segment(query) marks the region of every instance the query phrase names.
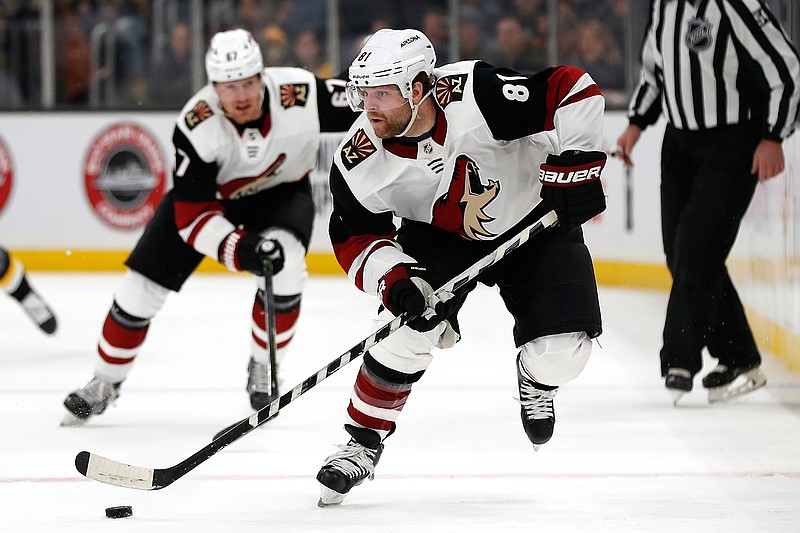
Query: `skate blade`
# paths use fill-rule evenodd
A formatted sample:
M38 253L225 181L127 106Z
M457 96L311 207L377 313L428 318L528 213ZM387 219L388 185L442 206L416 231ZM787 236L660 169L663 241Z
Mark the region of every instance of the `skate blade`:
M725 386L708 389L708 399L709 403L716 403L730 401L754 391L764 386L767 380L758 367L740 375L737 379ZM743 376L745 381L739 385L735 385L736 381Z
M341 504L344 499L346 495L345 494L341 494L326 487L322 484L321 489L320 498L318 502L318 507L322 508L331 506L335 506Z
M67 412L62 420L60 424L61 427L78 427L84 425L89 418L79 418L71 413Z
M681 398L685 395L686 391L674 389L668 389L672 396L673 400L673 407L677 406L678 403Z

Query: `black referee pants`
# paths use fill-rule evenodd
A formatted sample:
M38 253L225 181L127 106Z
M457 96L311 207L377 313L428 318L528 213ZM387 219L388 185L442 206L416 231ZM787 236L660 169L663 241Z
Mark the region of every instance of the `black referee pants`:
M661 201L662 235L667 264L673 279L665 320L662 349L660 354L662 377L670 367L683 368L696 375L702 368L701 352L704 346L722 365L739 366L760 361L760 356L742 306L728 273L725 262L732 247L742 219L754 194L758 179L750 173L754 149L759 141L758 128L740 125L695 132L678 130L668 126L664 138L661 157Z

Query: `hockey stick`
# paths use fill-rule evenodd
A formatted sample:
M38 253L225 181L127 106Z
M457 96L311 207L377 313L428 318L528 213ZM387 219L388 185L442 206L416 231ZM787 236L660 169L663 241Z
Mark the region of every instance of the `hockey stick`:
M633 217L633 185L632 168L626 164L626 157L624 153L621 149L617 149L609 153L610 157L614 157L619 158L622 162L624 167L625 181L625 226L627 231L632 231L634 226Z
M630 232L633 230L634 223L633 222L633 188L632 169L626 165L625 168L626 198L626 230Z
M406 324L411 317L402 314L383 326L288 392L247 418L243 419L221 435L189 457L173 466L161 469L135 466L113 460L85 451L78 453L75 459L75 466L80 473L90 479L117 486L145 490L156 490L166 487L182 477L225 447L264 423L281 409L358 357ZM442 286L436 293L457 291L526 242L529 238L558 222L555 212L550 211L533 224L499 246L495 251L484 257Z
M276 333L275 298L273 290L273 263L269 260L265 259L262 264L265 283L265 287L264 296L262 300L262 306L265 310L265 321L264 325L267 333L268 345L270 364L270 378L271 384L270 393L275 394L278 390L278 385L276 369L277 365L276 358L277 345L276 340Z
M275 300L272 281L273 271L273 266L270 260L264 259L262 265L265 286L262 299L262 306L265 312L264 327L267 337L269 354L270 374L270 396L277 394L278 390L276 353L277 349L276 337L275 310ZM214 440L218 439L221 435L232 429L239 422L237 422L217 432L214 436Z

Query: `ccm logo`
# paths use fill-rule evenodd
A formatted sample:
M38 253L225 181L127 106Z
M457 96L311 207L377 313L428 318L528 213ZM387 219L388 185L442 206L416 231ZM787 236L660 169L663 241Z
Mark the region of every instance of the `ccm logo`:
M588 168L578 169L567 172L560 170L555 170L556 167L547 167L543 166L539 171L539 180L544 183L566 186L583 182L595 180L600 178L601 171L604 165L600 165Z

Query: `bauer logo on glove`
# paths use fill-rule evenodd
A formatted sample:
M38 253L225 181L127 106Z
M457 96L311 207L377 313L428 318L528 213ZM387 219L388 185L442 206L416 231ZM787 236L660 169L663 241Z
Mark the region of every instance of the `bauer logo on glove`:
M557 186L571 186L583 182L599 179L604 165L588 165L583 168L577 167L565 173L562 169L544 164L539 171L539 177L540 181Z
M605 210L606 200L600 177L607 158L605 153L597 151L586 152L578 151L570 151L557 155L549 155L546 162L540 166L539 177L541 185L541 197L546 204L555 211L559 221L559 227L571 231Z

